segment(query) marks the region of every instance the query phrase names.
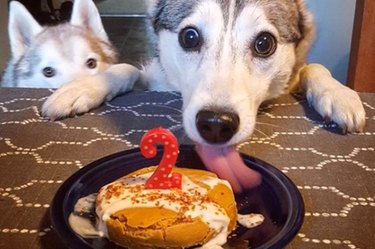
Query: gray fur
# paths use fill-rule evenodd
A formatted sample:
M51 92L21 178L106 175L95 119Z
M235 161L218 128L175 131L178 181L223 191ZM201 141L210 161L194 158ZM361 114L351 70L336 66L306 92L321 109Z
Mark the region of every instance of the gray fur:
M365 123L365 113L360 99L357 94L334 80L326 68L320 64L304 65L307 52L314 37L314 26L312 16L305 8L303 0L152 0L149 7L150 27L153 31L151 41L159 44L153 44L161 52L139 73L137 69L125 66L120 74L118 65L109 68L105 75L90 77L84 80L64 85L49 98L43 106L43 114L53 119L83 112L96 107L105 99L109 100L114 96L131 88L138 77L142 83L148 84L150 90L168 91L176 90L181 92L183 100L183 124L187 135L197 143L205 143L195 125L198 112L209 107L215 109L232 110L238 113L241 125L238 132L223 146L232 146L246 140L254 131L257 109L263 101L281 95L286 85L295 82L299 89L306 92L308 100L323 117L329 116L343 128L353 131L362 131ZM216 1L222 9L216 13L210 12L210 9L203 8L209 18L211 13L217 19L217 14L222 14L225 27L219 26L220 30L212 35L214 41L203 45L201 52L187 53L180 48L176 40L180 25L184 19L197 11L201 3L206 1ZM251 54L251 48L254 44L255 30L262 33L261 26L267 27L274 26L267 32L272 32L277 28L279 48L274 54L261 58ZM233 28L241 28L251 26L249 33L232 33L231 24L232 16L235 20L241 16L241 24ZM254 10L254 15L246 21L242 19L248 17L241 14L248 4L254 5L249 9ZM124 80L112 80L120 75ZM100 87L92 87L93 81ZM212 21L209 26L216 25ZM160 32L166 29L170 32ZM247 11L245 15L252 15ZM112 73L115 77L109 77Z
M264 0L259 0L259 4L265 7L266 11L265 12L268 18L271 22L278 30L281 36L283 42L290 42L297 43L301 38L301 32L298 21L299 19L299 11L294 1L290 0L280 0L276 1Z
M295 0L235 0L236 4L235 5L234 15L236 18L246 5L250 3L256 4L262 7L265 11L270 22L276 26L281 36L283 42L298 42L302 36L301 23L298 21L303 21L300 11ZM150 17L152 21L153 27L156 33L163 29L176 32L180 23L194 11L194 7L200 2L205 0L159 0L156 7ZM224 0L216 0L221 6L223 10L224 20L228 20L227 16L229 11L230 1Z
M176 31L179 24L194 11L194 7L199 1L197 0L179 1L163 0L159 0L153 12L150 16L154 30L157 34L160 30L165 29L171 31Z
M279 43L292 43L296 44L296 62L292 77L293 82L289 85L293 85L298 80L294 79L300 68L304 65L308 52L315 37L315 26L312 15L305 7L304 0L219 0L215 0L221 5L224 21L228 21L230 5L231 1L235 1L234 18L237 18L244 8L249 4L256 4L265 11L267 17L273 25L277 28L280 35ZM194 11L194 7L206 0L158 0L152 13L149 13L149 18L155 34L164 29L177 33L179 24ZM155 57L158 58L158 51L157 44L154 44L155 50ZM157 42L157 39L153 38L152 41ZM289 89L295 88L293 86ZM279 78L285 78L283 76ZM219 57L220 55L215 56Z
M177 32L178 27L181 22L192 13L194 12L194 7L196 7L201 0L173 1L175 0L159 0L153 12L150 16L155 33L157 33L161 30L165 29L173 32ZM225 0L217 0L222 7L224 15L224 20L227 20L229 5L230 2Z

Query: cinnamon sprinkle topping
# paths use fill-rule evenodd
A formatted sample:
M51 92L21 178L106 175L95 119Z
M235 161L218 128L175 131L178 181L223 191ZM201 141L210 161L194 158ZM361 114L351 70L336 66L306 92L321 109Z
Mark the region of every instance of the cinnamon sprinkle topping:
M144 184L140 183L134 183L138 181L137 177L131 177L126 181L118 181L106 186L104 193L104 199L108 204L112 198L117 198L121 197L122 200L129 198L132 205L136 205L141 203L146 204L149 202L153 203L157 207L163 207L166 201L170 205L179 206L180 217L183 217L186 212L190 210L192 211L196 210L198 204L201 209L207 209L206 203L210 203L211 202L210 198L206 195L202 194L197 188L191 187L185 191L176 188L167 190L153 190L145 189ZM191 217L186 217L183 219L191 219ZM160 203L162 199L164 204Z

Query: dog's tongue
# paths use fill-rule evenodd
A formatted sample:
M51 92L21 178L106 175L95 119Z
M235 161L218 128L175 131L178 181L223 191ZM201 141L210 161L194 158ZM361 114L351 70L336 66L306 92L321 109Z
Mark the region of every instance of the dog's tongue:
M241 157L234 147L216 147L205 145L198 144L200 145L196 145L196 150L205 165L207 169L217 174L221 178L226 180L230 183L232 187L235 192L241 192L245 189L252 188L258 186L261 182L261 174L251 169L245 165Z

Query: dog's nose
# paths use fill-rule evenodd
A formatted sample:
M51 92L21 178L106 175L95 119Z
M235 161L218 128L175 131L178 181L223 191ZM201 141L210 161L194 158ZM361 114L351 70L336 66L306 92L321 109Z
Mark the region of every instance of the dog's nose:
M230 140L238 130L240 121L239 117L236 113L230 112L221 112L206 110L202 110L197 113L196 118L196 126L198 131L203 139L204 139L209 143L213 144L217 144L224 143Z

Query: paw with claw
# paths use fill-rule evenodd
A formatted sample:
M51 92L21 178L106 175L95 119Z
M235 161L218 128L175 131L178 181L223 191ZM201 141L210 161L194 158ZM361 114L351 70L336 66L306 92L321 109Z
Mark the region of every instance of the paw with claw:
M327 121L332 121L339 125L343 130L344 133L351 132L363 132L365 125L365 111L361 100L357 92L343 85L332 77L329 71L321 65L317 64L309 64L301 72L301 85L305 92L309 104Z

